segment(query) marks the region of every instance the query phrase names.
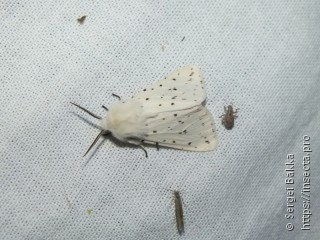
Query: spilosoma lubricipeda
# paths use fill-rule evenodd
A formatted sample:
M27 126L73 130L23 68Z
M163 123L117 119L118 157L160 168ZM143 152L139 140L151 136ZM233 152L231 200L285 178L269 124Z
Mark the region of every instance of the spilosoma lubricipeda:
M110 133L120 141L136 145L140 147L147 153L142 144L151 144L172 148L193 151L210 151L215 149L217 145L217 137L213 117L204 104L206 97L203 78L200 69L196 66L192 65L178 69L135 95L130 99L126 101L119 100L108 108L104 107L108 112L104 117L100 117L90 112L84 108L76 104L72 104L87 112L92 116L100 120L101 131L92 144L86 153L91 149L101 136Z

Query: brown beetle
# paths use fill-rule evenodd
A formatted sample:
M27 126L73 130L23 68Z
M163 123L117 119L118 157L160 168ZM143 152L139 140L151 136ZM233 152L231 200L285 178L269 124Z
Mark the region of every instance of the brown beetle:
M234 119L238 117L238 116L234 114L237 113L238 109L237 108L234 112L233 110L233 106L231 105L226 106L228 107L224 107L224 108L225 113L219 117L221 118L222 116L222 123L228 131L234 127Z

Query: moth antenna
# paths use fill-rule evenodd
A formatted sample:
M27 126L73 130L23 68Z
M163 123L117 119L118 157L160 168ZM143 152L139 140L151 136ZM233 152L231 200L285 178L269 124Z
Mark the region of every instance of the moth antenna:
M142 145L137 145L145 152L146 158L148 158L148 154L146 150Z
M91 115L93 117L97 119L101 119L101 117L94 114L88 110L80 106L79 105L72 102L70 102L70 103L84 111Z
M116 95L117 94L112 93L112 96L116 97L120 100L121 100L120 96Z
M102 104L102 108L103 108L107 111L109 111L108 108L103 105Z
M105 134L105 132L103 129L97 136L86 152L83 156L83 157L86 156L86 155L91 149L103 134Z

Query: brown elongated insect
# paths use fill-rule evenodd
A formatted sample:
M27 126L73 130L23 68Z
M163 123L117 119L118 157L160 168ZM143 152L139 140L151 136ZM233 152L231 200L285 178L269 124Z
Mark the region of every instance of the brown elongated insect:
M180 194L178 191L174 191L174 195L175 209L176 225L179 235L182 235L184 232L184 222L183 213L182 202Z
M221 118L222 116L222 123L225 127L227 130L231 130L234 126L234 119L238 117L238 116L234 114L237 113L238 109L237 108L234 112L233 110L233 106L232 105L228 105L226 108L224 105L224 114L219 117Z

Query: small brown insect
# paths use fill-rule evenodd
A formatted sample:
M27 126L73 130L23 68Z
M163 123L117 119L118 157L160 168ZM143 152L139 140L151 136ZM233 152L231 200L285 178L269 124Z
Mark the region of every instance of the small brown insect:
M175 209L176 225L179 235L182 235L184 232L184 223L183 214L182 201L180 195L181 194L177 191L174 191L174 195Z
M78 18L77 17L77 21L81 24L83 24L84 20L85 22L86 16L84 16L86 15L82 16Z
M237 118L237 115L234 114L237 113L237 108L234 112L233 110L233 106L231 105L226 106L228 107L224 107L224 114L220 116L220 118L223 117L222 119L222 123L228 131L234 127L234 119Z

